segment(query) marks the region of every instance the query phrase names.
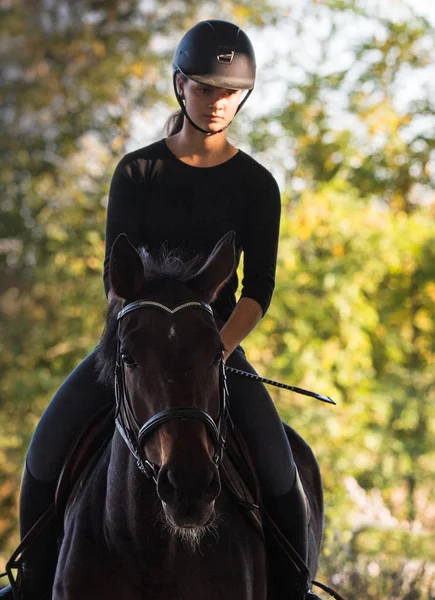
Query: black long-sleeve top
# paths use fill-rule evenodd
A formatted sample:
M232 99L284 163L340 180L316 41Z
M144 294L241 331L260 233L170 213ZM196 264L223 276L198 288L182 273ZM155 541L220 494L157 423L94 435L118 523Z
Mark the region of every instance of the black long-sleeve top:
M125 155L117 166L111 183L106 228L106 253L104 265L104 284L107 295L109 288L109 264L111 247L119 233L125 233L135 247L144 247L152 254L160 250L164 243L168 249L182 249L187 258L199 255L206 258L223 235L233 229L236 233L237 264L243 251L243 269L242 296L256 300L265 314L270 303L274 287L280 215L280 193L276 182L270 172L241 150L228 161L214 167L200 168L188 165L177 158L163 140ZM235 272L219 293L213 307L217 317L223 322L227 320L236 305L237 276Z

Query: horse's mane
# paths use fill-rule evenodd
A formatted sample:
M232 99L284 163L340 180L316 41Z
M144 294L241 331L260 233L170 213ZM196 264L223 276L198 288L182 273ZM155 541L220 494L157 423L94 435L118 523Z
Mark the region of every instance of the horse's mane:
M152 255L144 248L139 249L144 268L145 279L148 285L163 286L166 281L185 281L195 274L204 263L204 258L200 256L189 258L186 253L181 250L169 250L167 245L163 245L157 254ZM98 378L101 383L108 386L113 386L116 360L116 344L118 323L117 315L122 306L123 300L116 297L111 302L107 311L106 324L101 338L97 355L97 366L99 373ZM138 298L130 298L131 302Z

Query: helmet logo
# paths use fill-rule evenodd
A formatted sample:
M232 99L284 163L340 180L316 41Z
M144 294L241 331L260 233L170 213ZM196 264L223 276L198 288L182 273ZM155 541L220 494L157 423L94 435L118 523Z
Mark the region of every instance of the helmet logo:
M219 46L218 48L218 52L217 57L218 62L225 64L231 64L232 61L234 57L234 50L230 50L232 48Z

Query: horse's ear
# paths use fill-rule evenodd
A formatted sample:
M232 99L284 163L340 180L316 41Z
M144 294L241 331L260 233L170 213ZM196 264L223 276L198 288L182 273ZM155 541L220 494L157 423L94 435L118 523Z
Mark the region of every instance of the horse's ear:
M235 232L231 231L224 235L216 245L203 267L193 276L189 280L189 285L199 296L203 300L210 303L216 296L219 290L232 274L235 267Z
M110 284L111 288L116 295L122 299L133 298L140 295L140 291L143 286L145 280L143 263L139 253L131 243L126 235L122 233L116 239L112 247L110 261Z

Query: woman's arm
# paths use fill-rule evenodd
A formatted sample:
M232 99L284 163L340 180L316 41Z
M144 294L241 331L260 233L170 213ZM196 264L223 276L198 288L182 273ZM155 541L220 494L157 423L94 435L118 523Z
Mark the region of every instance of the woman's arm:
M278 186L269 172L265 177L263 170L261 176L256 182L255 189L246 216L246 225L243 239L244 271L242 295L231 315L220 332L226 348L224 356L225 360L256 326L263 316L269 306L274 286L280 219L280 194Z
M223 327L220 333L225 346L224 359L225 361L234 350L256 326L263 316L263 312L261 306L253 299L246 297L241 297L230 317Z
M243 253L243 275L241 296L255 300L261 307L263 317L269 307L274 288L278 245L281 207L280 202L280 193L277 183L269 173L262 171L259 177L252 179L256 187L251 191L249 205L246 210L245 225L242 239Z

